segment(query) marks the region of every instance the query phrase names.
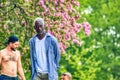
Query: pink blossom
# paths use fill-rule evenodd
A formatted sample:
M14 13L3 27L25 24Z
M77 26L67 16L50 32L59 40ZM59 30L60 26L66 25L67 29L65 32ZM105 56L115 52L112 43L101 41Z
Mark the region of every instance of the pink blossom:
M84 29L85 34L88 36L90 35L91 31L88 29Z
M64 6L62 5L64 4L60 3L60 7Z
M52 7L52 11L55 11L55 9L56 8Z
M71 40L74 41L72 42L81 46L81 44L79 40L75 39Z
M83 25L85 34L88 36L89 36L91 32L90 31L91 26L88 22L84 22Z
M28 0L24 0L24 2L28 2Z
M61 52L65 52L64 48L61 46L60 47Z
M63 45L63 49L65 50L67 48L66 45Z
M47 8L46 5L43 4L42 6L45 10Z
M63 31L67 33L65 34L70 34L70 28L67 28Z
M48 32L51 33L51 32L48 28Z
M70 37L67 33L64 37L65 40L70 40Z
M50 3L52 0L49 0Z
M61 52L64 52L66 47L64 45L62 42L59 42L59 47L60 45Z
M37 15L40 15L40 12L36 12Z
M66 13L65 12L64 16L68 21L70 18L70 16Z
M74 29L72 29L71 32L72 39L75 39L76 37L76 35Z
M76 27L78 26L74 27L74 29L78 34L79 30L79 29Z
M54 0L54 4L57 5L58 5L58 0Z
M58 43L60 44L58 45L63 46L63 43L61 42Z
M60 41L62 39L61 35L57 35L57 37Z
M75 21L73 24L73 27L76 27L77 26Z
M57 17L61 16L61 14L62 13L58 12L56 13L55 14L56 18Z
M61 30L59 26L57 29L57 31L60 31Z
M77 0L75 3L76 6L80 6L79 2Z
M78 28L75 28L79 30L77 32L81 31L80 30L81 27L82 29L82 25L80 23L76 23L76 27Z
M61 13L61 14L64 20L69 20L70 18L70 16L66 13L65 12Z
M63 23L60 23L60 27L61 29L65 26L64 25Z
M50 34L55 35L55 32L53 31L50 32L52 33Z
M65 2L63 1L65 0L60 0L61 3Z
M75 43L79 44L79 41L75 39L71 40Z
M40 0L39 3L39 5L44 5L44 1L42 0Z
M51 27L50 23L48 22L47 21L48 25L47 23L46 25L48 29L48 31Z
M71 14L72 10L72 6L73 5L70 4L66 5L66 7L70 12Z
M74 22L76 22L75 18L73 16L71 20Z
M57 37L59 42L60 48L62 52L65 51L66 48L69 47L69 41L71 41L76 44L81 45L81 42L76 38L80 39L79 38L77 35L77 34L80 30L80 28L83 28L84 29L84 33L88 36L90 33L90 27L89 23L85 22L82 23L84 24L77 23L77 19L78 20L80 19L80 15L77 11L76 8L80 5L78 1L74 0L67 1L63 0L40 0L39 3L41 7L39 8L38 6L38 11L35 12L39 12L40 11L40 15L38 16L44 17L46 22L47 23L45 23L47 27L46 27L48 31L49 32L55 36L56 37ZM40 10L43 9L42 13ZM76 7L74 7L75 5Z
M82 26L81 24L78 24L78 27L79 29L83 27Z
M45 12L40 13L42 14L43 17L45 14Z
M78 1L72 1L73 4L77 6L81 6L80 5Z
M46 7L45 12L48 12L49 10L49 8L47 8Z

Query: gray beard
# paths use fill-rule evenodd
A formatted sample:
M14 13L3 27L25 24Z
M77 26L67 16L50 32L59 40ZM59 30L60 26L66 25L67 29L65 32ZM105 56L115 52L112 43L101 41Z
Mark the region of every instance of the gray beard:
M40 32L37 34L41 35L45 32L43 31L41 32Z

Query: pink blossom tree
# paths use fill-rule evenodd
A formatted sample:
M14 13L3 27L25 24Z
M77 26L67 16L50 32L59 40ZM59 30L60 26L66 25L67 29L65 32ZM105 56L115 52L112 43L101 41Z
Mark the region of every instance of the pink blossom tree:
M53 0L55 1L49 0L40 0L38 4L39 5L38 7L41 11L37 13L38 15L43 17L45 20L46 25L45 23L45 25L47 30L56 37L58 38L60 46L62 52L69 46L70 42L71 41L76 44L81 45L80 39L78 38L76 34L81 31L79 30L82 28L84 28L84 31L87 36L91 35L90 34L90 24L88 22L84 21L81 23L79 23L76 21L80 19L80 13L75 9L81 6L80 5L78 1L76 0Z
M12 22L16 24L17 25L21 26L23 32L22 33L27 33L19 35L25 37L24 40L26 43L26 37L31 37L31 35L34 35L33 27L31 27L33 22L36 17L40 17L44 18L45 22L45 26L47 31L54 35L58 39L60 47L62 52L64 52L66 48L70 46L70 43L74 43L81 46L81 40L79 35L76 34L80 33L84 33L81 31L84 30L84 32L88 37L90 34L90 24L85 20L86 21L82 21L80 16L81 16L80 12L76 9L79 9L80 7L80 5L78 1L76 0L23 0L23 3L21 0L17 2L17 1L12 2L11 0L9 3L9 1L3 4L2 2L0 5L1 7L5 8L5 11L7 12L2 11L5 12L1 15L7 16L7 17L9 21L6 21L6 17L2 17L3 21L4 19L5 24L3 24L6 28L7 26L11 27L10 29L14 26L12 23ZM11 34L16 32L12 30L11 29L10 31L8 27L8 29L6 29L7 33ZM20 28L18 27L14 28L16 29ZM8 6L8 7L5 6L9 5ZM21 33L21 31L19 32ZM17 33L19 33L18 31ZM10 15L11 14L13 15Z

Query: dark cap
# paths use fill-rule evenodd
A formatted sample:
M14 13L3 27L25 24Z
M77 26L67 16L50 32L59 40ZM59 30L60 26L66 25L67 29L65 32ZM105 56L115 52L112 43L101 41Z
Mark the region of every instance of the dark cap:
M14 35L13 35L9 37L7 42L5 43L9 44L10 42L14 42L13 43L19 40L18 37L17 37Z

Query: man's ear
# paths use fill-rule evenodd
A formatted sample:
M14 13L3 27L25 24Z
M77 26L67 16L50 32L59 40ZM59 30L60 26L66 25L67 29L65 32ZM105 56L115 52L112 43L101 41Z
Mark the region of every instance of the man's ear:
M9 42L9 44L7 45L12 46L13 44L13 42Z

